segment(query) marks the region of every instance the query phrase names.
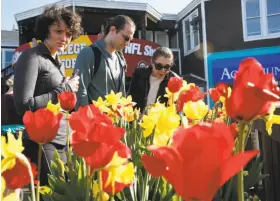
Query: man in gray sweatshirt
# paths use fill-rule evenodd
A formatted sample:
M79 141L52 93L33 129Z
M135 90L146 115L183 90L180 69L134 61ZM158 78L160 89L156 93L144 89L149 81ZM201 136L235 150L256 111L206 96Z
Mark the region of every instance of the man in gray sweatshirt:
M122 53L122 49L129 44L133 37L135 30L135 25L132 19L127 16L119 15L109 20L105 29L104 38L99 39L93 44L81 50L77 58L74 71L80 76L79 88L77 94L77 108L84 105L91 104L93 100L97 100L99 96L103 98L108 94L112 91L116 93L121 92L125 97L125 73L126 63Z

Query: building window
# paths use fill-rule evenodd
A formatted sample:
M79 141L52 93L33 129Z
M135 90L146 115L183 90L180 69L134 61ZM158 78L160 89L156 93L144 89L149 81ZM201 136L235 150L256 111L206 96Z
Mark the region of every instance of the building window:
M184 54L185 56L199 49L200 47L199 32L199 28L197 24L192 23L194 19L198 17L198 11L197 9L189 15L185 18L184 18L182 22L183 26L183 34Z
M146 40L151 41L149 42L154 42L153 37L153 31L147 30L146 33ZM142 38L141 31L140 29L138 32L138 33L140 40Z
M244 41L256 40L280 37L280 0L242 0L242 9L243 29Z
M171 36L170 39L170 48L179 48L178 41L178 32L177 32Z
M161 46L165 47L169 47L169 38L167 34L167 32L163 31L155 31L155 43L159 44Z
M12 58L14 53L14 49L7 49L3 48L1 51L1 70L8 66L12 64Z

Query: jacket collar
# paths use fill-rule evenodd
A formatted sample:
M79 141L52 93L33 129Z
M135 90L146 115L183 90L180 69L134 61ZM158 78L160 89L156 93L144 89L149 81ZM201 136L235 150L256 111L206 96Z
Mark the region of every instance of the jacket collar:
M52 56L49 50L46 45L42 42L41 42L36 46L39 52L43 55L48 57L55 65L60 67L61 65L62 64L60 59L59 58L58 53L55 58L55 60Z

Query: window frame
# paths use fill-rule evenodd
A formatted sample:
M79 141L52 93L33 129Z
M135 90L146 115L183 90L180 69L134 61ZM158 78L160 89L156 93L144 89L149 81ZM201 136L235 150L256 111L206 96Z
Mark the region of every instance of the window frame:
M150 38L145 39L149 41L151 42L154 42L154 37L153 36L154 34L152 30L146 30L146 37L150 34ZM139 39L142 39L142 33L141 35L142 31L140 30L138 30L138 33ZM148 32L149 34L147 34Z
M12 56L14 53L15 49L9 48L2 48L1 51L1 70L5 68L9 65L4 65L7 63L6 58L6 52L12 52ZM12 60L10 61L7 62L12 64ZM3 65L3 68L2 67Z
M184 56L186 56L200 49L200 33L199 28L197 31L199 43L195 46L194 41L194 30L192 25L189 25L190 31L190 50L187 50L187 41L186 37L187 37L185 30L186 27L185 22L187 21L191 22L193 14L194 15L199 16L199 14L198 9L196 9L192 12L182 20L183 36L183 42Z
M166 42L167 46L165 47L169 47L169 37L167 33L168 32L162 31L156 31L154 32L155 36L154 38L156 39L154 40L155 42L156 43L160 45L157 40L157 35L159 34L163 34L167 37L164 38L166 38Z
M243 34L243 38L245 42L248 41L260 40L267 39L271 39L280 37L280 31L277 33L269 33L268 26L268 20L267 5L267 1L269 0L257 0L259 1L260 15L260 28L261 34L259 35L252 36L248 36L247 28L246 7L246 1L249 1L247 0L241 0L242 14L242 18Z

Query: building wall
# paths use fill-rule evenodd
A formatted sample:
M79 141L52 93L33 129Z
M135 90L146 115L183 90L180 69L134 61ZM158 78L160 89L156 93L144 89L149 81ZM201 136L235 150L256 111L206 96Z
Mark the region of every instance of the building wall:
M235 50L244 49L256 48L261 47L267 47L280 45L280 38L259 40L250 41L244 42L243 34L242 17L242 13L241 0L212 0L205 2L206 8L206 21L207 39L208 43L210 43L212 51L210 52L218 52Z
M15 48L19 45L19 32L16 30L6 31L8 30L1 30L1 70L6 67L12 64L12 59Z
M199 76L204 78L204 63L203 59L202 40L202 28L201 17L200 18L199 23L199 32L200 44L200 48L196 51L192 53L185 56L184 53L184 38L183 40L184 34L183 25L182 23L185 17L186 17L195 10L198 9L198 14L201 16L201 9L200 5L197 6L197 7L193 9L190 13L185 16L179 21L178 20L179 40L179 47L181 50L181 56L182 60L181 62L182 70L182 74L185 74L192 73Z

